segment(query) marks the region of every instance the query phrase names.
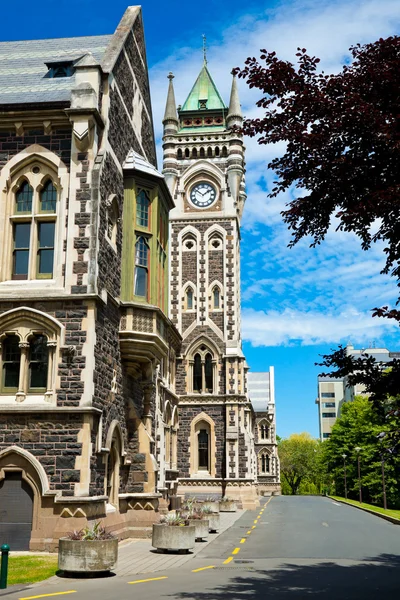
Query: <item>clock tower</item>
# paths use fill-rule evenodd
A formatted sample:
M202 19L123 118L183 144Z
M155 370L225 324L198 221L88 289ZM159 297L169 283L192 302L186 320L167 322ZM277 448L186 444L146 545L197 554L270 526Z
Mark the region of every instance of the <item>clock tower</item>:
M253 438L254 416L247 394L246 385L247 366L242 350L240 312L240 222L246 198L245 185L245 150L241 133L242 117L236 77L233 77L229 107L223 102L205 61L184 105L176 107L172 73L169 74L169 86L164 121L163 149L164 153L163 172L176 206L170 213L171 264L170 269L170 318L183 336L182 353L177 362L175 389L179 399L178 459L179 477L179 493L199 496L211 494L233 496L247 508L256 506L256 463Z

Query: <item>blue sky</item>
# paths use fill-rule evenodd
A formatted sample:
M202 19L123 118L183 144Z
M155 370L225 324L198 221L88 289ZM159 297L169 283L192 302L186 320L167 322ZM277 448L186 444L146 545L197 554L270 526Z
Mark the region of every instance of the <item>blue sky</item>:
M315 249L309 249L306 242L291 250L287 249L289 234L280 217L280 212L295 191L272 200L266 198L274 177L265 166L283 148L258 146L255 140L247 140L247 180L248 198L243 220L242 263L243 327L244 350L252 370L263 370L275 365L278 433L283 436L305 430L318 436L317 412L315 404L318 355L350 340L359 347L366 347L370 342L399 350L398 329L393 324L371 318L369 310L377 305L394 303L398 293L393 281L379 273L383 263L382 245L376 246L367 253L362 252L355 236L330 232L325 243ZM207 34L209 67L223 97L228 101L232 67L242 65L247 56L257 56L260 48L276 51L279 57L292 61L298 45L320 57L325 72L336 72L348 58L348 48L358 42L365 43L400 32L399 0L283 0L279 2L264 0L231 1L211 0L201 4L174 0L144 0L142 4L152 89L152 101L156 134L159 141L169 70L174 72L177 103L183 102L201 67L202 33ZM1 40L9 40L113 33L127 5L125 1L81 0L42 0L34 6L26 0L2 5ZM244 115L257 115L255 103L259 95L239 82Z

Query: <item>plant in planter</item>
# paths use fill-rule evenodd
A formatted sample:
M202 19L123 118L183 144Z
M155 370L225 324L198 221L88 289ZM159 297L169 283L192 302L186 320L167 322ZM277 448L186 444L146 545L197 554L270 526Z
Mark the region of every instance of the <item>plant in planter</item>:
M152 541L152 546L160 550L166 551L171 550L183 550L187 552L195 546L195 535L196 531L194 525L190 525L186 518L180 514L174 513L169 513L161 518L160 523L153 524Z
M220 512L236 512L237 508L236 504L235 499L232 498L227 496L223 496L219 502L220 510Z
M211 504L205 504L203 507L203 513L209 522L209 531L212 532L217 532L219 528L220 522L220 517L219 512L214 512Z
M203 507L203 508L207 507L211 507L213 513L219 513L220 509L219 503L218 500L214 497L208 497L204 500Z
M188 513L187 517L188 521L191 525L195 525L196 531L195 535L196 537L196 541L201 541L208 538L209 530L209 522L202 508L195 508Z
M110 571L116 566L118 555L118 539L110 533L102 526L100 522L95 522L92 527L87 527L78 531L70 532L66 537L59 540L58 568L63 571L72 572L90 572L94 573L101 572Z

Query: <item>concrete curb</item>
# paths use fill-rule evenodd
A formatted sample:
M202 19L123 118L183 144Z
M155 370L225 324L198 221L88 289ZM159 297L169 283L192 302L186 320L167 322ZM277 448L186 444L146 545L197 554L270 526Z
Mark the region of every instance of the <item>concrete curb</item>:
M400 525L400 519L383 514L367 508L360 506L355 505L345 501L346 500L339 500L335 498L328 495L326 497L336 502L338 502L357 509L368 513L381 518L390 522L393 524Z

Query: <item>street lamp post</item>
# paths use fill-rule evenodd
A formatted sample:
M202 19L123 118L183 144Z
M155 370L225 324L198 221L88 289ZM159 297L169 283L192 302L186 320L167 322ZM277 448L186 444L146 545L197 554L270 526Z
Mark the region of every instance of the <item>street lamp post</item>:
M359 494L359 499L360 505L362 502L362 491L361 482L360 463L360 451L363 449L360 447L356 447L355 450L357 453L358 473Z
M347 456L346 454L342 454L342 456L344 463L344 477L345 493L345 497L347 500L347 485L346 468L346 460Z
M386 492L385 479L385 460L383 451L381 451L381 455L382 475L382 479L383 499L383 506L386 511L387 508Z

